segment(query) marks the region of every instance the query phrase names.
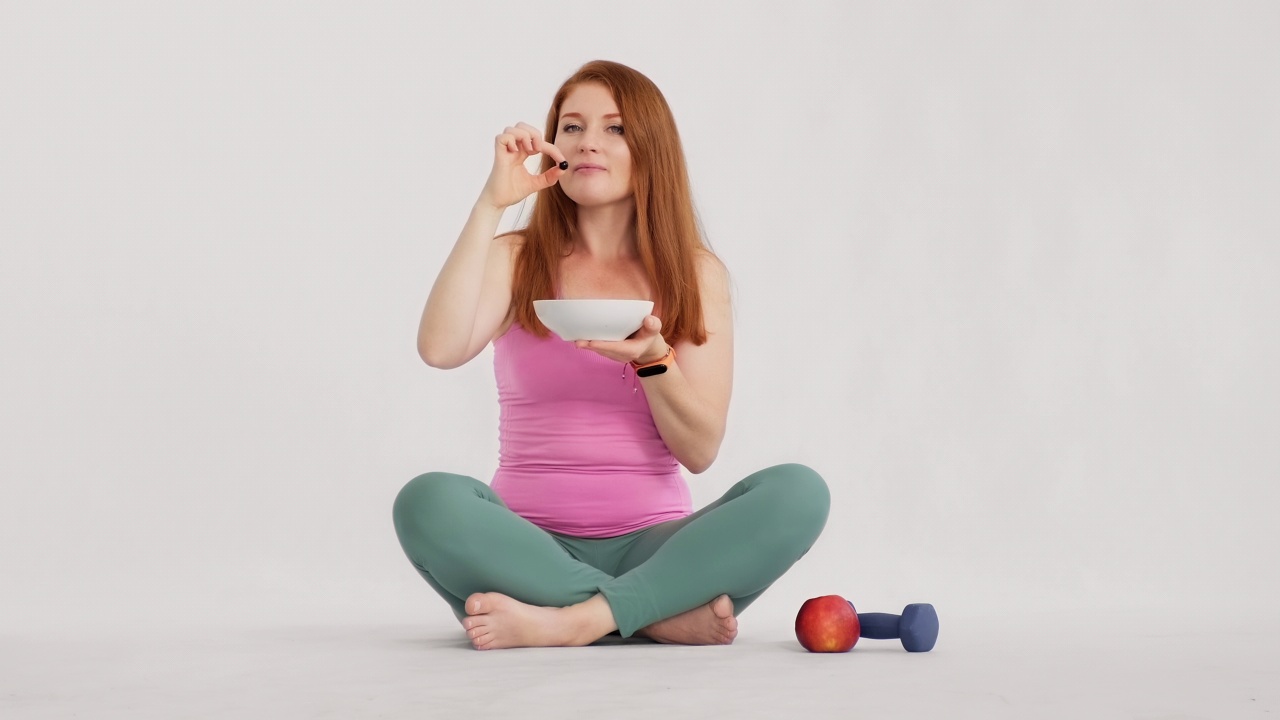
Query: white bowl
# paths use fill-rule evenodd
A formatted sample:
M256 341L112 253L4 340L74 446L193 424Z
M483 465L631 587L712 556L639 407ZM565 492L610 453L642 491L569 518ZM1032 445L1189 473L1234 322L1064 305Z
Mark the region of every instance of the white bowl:
M654 302L642 300L605 299L570 299L566 300L537 300L533 302L536 315L548 328L567 341L586 340L616 341L625 339L640 328L644 320L652 311Z

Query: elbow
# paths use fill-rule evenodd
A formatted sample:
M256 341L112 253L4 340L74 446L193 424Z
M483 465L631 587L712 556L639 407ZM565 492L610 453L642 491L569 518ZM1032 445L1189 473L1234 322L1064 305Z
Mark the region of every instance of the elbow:
M681 464L692 474L701 474L710 468L718 457L718 444L714 447L708 448L694 455L682 460Z
M420 358L425 364L431 367L439 367L439 360L433 352L431 348L419 341L417 345L417 351Z
M701 474L707 470L712 463L711 462L701 463L691 463L682 463L683 466L692 474L696 475Z
M679 458L681 465L693 474L701 474L710 468L717 458L724 436L724 427L722 426L716 430L712 436L698 446L689 448Z
M427 365L433 368L440 369L452 369L458 366L457 362L451 362L451 358L442 357L435 346L431 346L420 341L419 340L417 348L420 359Z

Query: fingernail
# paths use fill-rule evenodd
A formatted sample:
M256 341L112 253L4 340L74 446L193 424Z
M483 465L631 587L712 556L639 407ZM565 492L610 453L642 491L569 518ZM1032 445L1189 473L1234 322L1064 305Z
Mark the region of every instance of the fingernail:
M559 168L562 170L567 170L569 165L567 161L561 161L559 164Z

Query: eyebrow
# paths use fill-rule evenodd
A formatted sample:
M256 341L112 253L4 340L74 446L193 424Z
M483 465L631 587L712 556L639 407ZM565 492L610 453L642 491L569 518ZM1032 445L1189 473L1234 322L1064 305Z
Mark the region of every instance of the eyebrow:
M564 118L575 117L581 119L585 119L582 115L578 113L566 113L561 116L562 120ZM602 116L606 119L611 118L619 118L621 117L620 113L612 113Z

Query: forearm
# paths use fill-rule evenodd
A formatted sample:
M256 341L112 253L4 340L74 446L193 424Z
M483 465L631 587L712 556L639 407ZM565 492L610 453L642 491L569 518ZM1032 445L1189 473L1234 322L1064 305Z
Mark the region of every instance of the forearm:
M636 332L622 341L574 341L579 348L590 349L611 360L656 368L637 380L643 385L655 426L670 452L685 468L696 474L707 470L717 457L725 432L733 379L733 344L731 300L728 290L728 276L719 262L709 255L713 262L703 262L700 267L706 337L701 344L682 342L679 352L662 337L662 319L652 315L645 318ZM667 366L664 372L655 371L658 364Z
M481 202L477 202L431 290L421 318L417 341L419 353L427 362L433 364L464 353L470 340L479 304L487 259L503 210Z
M639 379L643 385L655 425L668 448L679 462L691 472L697 474L706 470L715 460L725 433L725 418L707 403L701 401L687 379L681 372L677 363L672 363L668 370L661 374Z

